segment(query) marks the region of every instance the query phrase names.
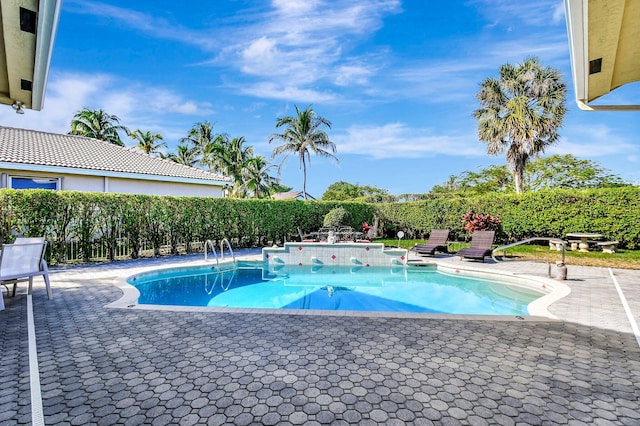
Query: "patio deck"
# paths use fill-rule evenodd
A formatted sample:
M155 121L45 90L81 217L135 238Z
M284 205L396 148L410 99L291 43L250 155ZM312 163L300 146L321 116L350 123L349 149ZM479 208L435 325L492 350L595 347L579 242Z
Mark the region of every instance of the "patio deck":
M194 259L182 258L143 260L51 270L54 300L47 300L42 280L36 280L33 302L44 419L47 424L97 425L126 424L407 424L640 424L640 349L608 269L569 266L570 295L549 309L561 320L531 319L476 320L472 317L451 319L435 318L396 318L203 312L183 312L104 308L122 294L113 284L114 278L130 268ZM27 332L27 299L23 285L17 298L6 298L7 310L0 312L2 331L0 342L0 425L29 424L32 420ZM640 271L612 270L636 320L640 323ZM528 262L474 263L476 267L546 275L546 265ZM454 257L438 256L436 261L469 264Z

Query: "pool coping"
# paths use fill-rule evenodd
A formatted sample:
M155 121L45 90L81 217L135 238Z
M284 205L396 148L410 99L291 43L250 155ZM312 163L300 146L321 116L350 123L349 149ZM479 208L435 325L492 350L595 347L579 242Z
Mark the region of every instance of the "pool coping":
M136 287L128 283L127 279L134 275L155 271L213 265L203 260L162 265L149 266L129 269L114 279L113 285L121 290L123 294L120 298L106 305L105 308L126 309L133 309L174 312L244 313L255 314L320 316L360 317L383 318L410 318L453 319L499 321L559 321L557 317L549 312L548 308L554 303L570 294L570 286L554 279L499 270L489 272L469 265L452 264L434 259L429 261L409 262L407 267L416 267L430 265L435 265L441 273L453 275L462 274L474 278L495 280L513 285L526 289L548 293L528 304L529 316L513 315L449 314L369 311L349 311L247 308L206 307L168 305L138 304L139 292ZM249 261L262 260L261 256L238 257L236 260ZM221 265L232 263L230 259L219 263Z

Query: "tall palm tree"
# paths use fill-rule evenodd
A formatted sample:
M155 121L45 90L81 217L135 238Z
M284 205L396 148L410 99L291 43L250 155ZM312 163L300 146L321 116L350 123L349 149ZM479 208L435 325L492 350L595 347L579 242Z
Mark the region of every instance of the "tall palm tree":
M160 149L167 146L166 142L163 141L163 137L159 134L153 134L149 131L144 132L138 129L128 134L132 139L137 142L136 148L147 154L155 154L160 153Z
M123 131L128 134L129 132L125 126L119 124L120 120L117 116L107 114L103 109L93 110L85 108L75 113L71 122L71 130L68 134L79 135L101 140L106 141L119 146L124 146L118 131Z
M168 159L177 163L192 167L194 167L198 162L198 153L196 148L191 146L188 144L178 144L176 153L172 153L165 156L161 154L162 158Z
M220 161L226 170L226 174L238 181L242 181L242 175L248 161L254 157L253 147L244 147L245 137L234 137L224 148L224 152L221 153L220 157Z
M254 157L253 147L248 147L244 146L246 141L244 137L235 137L230 140L226 135L220 135L208 146L207 155L211 163L215 165L215 168L225 175L232 178L234 183L230 193L236 197L244 197L246 193L246 189L243 184L245 172L248 161Z
M272 158L284 154L286 159L289 153L299 156L300 166L303 171L303 191L304 199L307 200L306 184L307 178L306 173L311 153L324 157L334 158L338 162L338 158L334 155L336 151L336 147L322 127L331 128L331 123L324 118L316 115L310 105L303 112L296 106L296 116L287 116L276 119L276 128L285 127L284 133L278 134L272 134L269 138L269 143L280 139L284 144L274 147L272 154Z
M214 134L213 125L208 121L195 123L188 133L187 137L181 139L180 142L188 144L194 147L199 157L199 164L211 171L215 169L210 153L212 150L212 144L221 136Z
M481 83L481 88L477 96L480 101L480 108L473 113L478 122L478 134L480 140L487 143L487 154L494 155L507 151L506 159L514 174L516 193L523 193L523 171L529 159L543 153L546 148L558 140L558 132L566 112L566 87L559 72L549 67L543 68L536 57L526 58L522 64L515 66L507 64L501 66L498 80L493 78L488 78Z
M279 178L270 174L270 169L277 167L273 164L269 164L263 156L255 156L248 159L245 163L243 171L243 188L252 192L254 198L260 198L261 195L267 195L273 183L278 183Z

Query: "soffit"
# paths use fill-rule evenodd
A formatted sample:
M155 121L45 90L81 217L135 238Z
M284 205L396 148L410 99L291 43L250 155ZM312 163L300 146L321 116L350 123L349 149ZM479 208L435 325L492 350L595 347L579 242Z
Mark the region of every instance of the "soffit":
M37 110L42 108L54 38L58 20L61 0L0 0L0 29L2 37L0 37L0 103L11 105L18 100L25 108ZM35 17L32 21L30 16Z
M574 81L578 104L589 109L588 103L626 84L640 81L640 0L565 0ZM632 103L640 103L640 100L634 99Z

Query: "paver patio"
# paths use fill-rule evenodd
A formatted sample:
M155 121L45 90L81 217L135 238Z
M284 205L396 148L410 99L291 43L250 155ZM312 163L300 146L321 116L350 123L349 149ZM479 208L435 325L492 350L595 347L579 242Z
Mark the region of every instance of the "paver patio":
M122 295L112 281L129 268L185 260L175 258L78 267L51 271L54 300L47 300L43 284L38 280L33 296L39 367L46 425L177 424L501 424L640 424L640 349L607 269L569 266L571 295L553 305L550 311L561 320L479 320L473 319L350 317L204 312L183 312L104 308ZM13 298L6 298L7 310L0 312L2 331L0 342L0 426L31 423L30 385L25 294ZM640 271L614 270L615 275L636 318L640 323ZM524 262L477 265L545 275L546 265ZM439 261L467 263L456 258L443 258Z

